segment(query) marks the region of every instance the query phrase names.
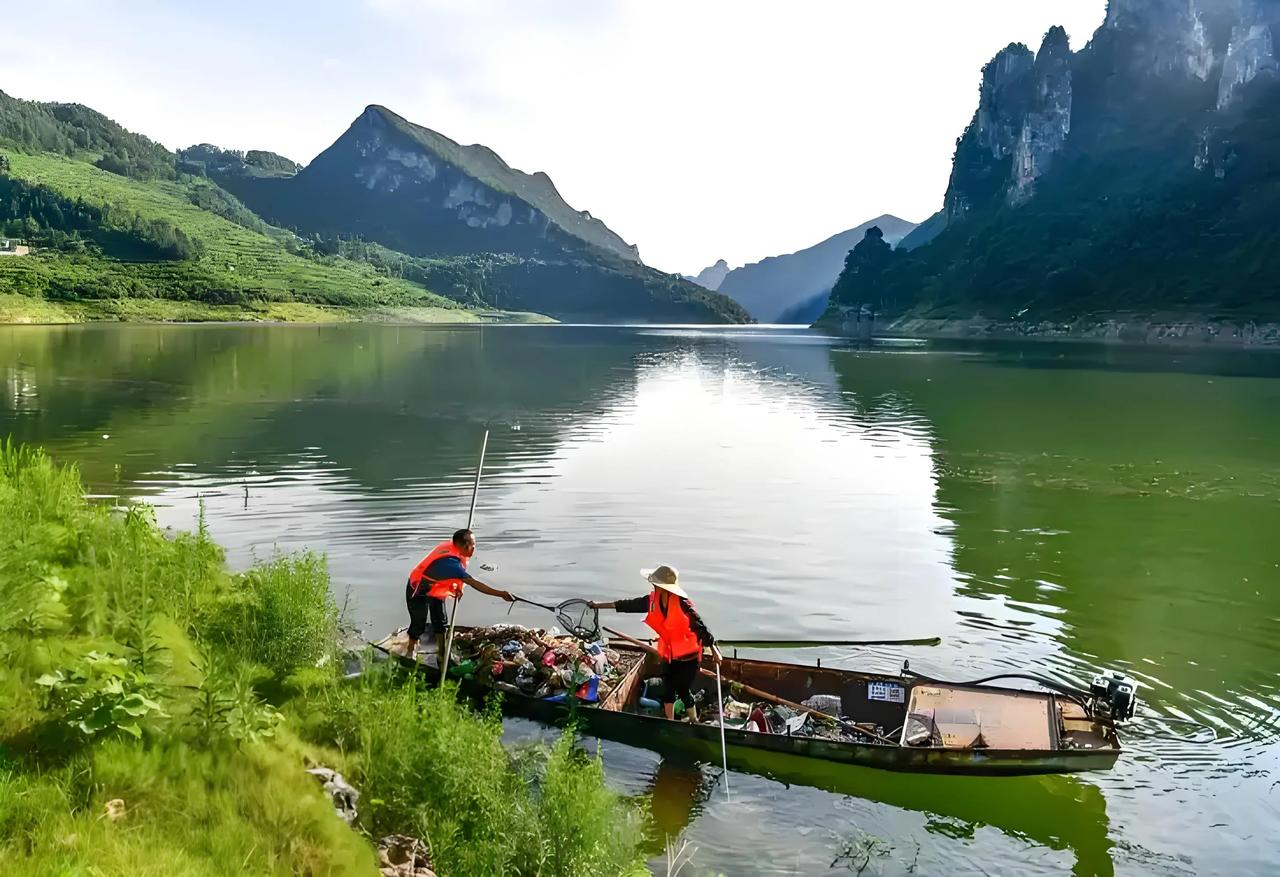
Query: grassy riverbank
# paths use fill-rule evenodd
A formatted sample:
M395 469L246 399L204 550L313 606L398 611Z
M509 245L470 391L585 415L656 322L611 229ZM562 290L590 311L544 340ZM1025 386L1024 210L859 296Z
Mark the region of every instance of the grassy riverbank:
M549 323L554 321L544 316L532 313L405 305L362 308L320 305L303 302L260 302L226 305L217 305L194 301L125 298L66 302L31 296L0 292L0 324L66 324L96 322L284 322L314 324L318 323L363 322L414 324L519 323Z
M450 695L427 691L387 669L344 683L336 650L340 622L323 560L313 554L281 557L238 576L226 572L221 551L204 532L164 535L143 506L121 512L88 503L76 470L54 464L40 451L0 447L0 871L0 875L71 874L372 874L376 866L371 840L396 831L426 839L441 875L557 875L641 873L637 806L605 788L600 762L576 749L568 735L551 748L507 751L496 715L477 716L457 706ZM352 828L340 820L306 767L317 763L335 767L361 791L360 817Z

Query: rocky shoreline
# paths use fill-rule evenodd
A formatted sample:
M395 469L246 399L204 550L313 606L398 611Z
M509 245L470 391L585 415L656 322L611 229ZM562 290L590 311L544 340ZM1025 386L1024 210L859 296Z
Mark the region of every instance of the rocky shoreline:
M818 327L858 337L877 336L903 336L925 339L1085 341L1131 345L1172 346L1206 348L1257 348L1280 349L1280 322L1239 321L1183 318L1135 317L1086 318L1036 321L998 320L977 316L965 319L908 317L870 322L864 316L861 322L856 320L820 321Z

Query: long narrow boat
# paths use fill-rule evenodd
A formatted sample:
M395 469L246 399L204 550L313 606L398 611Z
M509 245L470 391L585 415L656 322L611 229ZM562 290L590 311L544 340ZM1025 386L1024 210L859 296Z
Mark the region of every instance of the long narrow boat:
M730 760L750 762L752 752L765 752L896 771L974 775L1014 775L1068 773L1111 769L1122 751L1112 716L1121 720L1132 710L1132 687L1122 692L1118 702L1112 697L1128 680L1107 676L1091 698L1072 691L1032 691L988 685L939 682L908 673L891 675L728 657L722 663L723 678L798 702L819 694L840 697L844 723L875 731L865 735L854 733L806 736L725 727ZM720 758L720 726L673 720L643 713L638 704L646 678L659 674L657 659L628 642L612 641L608 645L635 662L610 694L598 705L554 702L515 692L502 692L503 713L560 725L573 718L583 733L659 751L681 752L714 762ZM438 682L438 671L390 651L387 640L370 644L380 652ZM474 697L486 697L493 689L476 681L462 680L461 693ZM715 700L713 681L703 689L705 699ZM708 682L704 677L694 685L694 694Z

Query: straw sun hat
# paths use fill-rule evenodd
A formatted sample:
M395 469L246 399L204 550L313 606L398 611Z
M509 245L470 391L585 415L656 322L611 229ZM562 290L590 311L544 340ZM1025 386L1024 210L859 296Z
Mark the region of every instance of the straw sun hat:
M689 595L678 583L678 573L673 567L662 565L654 569L641 570L641 575L651 584L685 599L689 599Z

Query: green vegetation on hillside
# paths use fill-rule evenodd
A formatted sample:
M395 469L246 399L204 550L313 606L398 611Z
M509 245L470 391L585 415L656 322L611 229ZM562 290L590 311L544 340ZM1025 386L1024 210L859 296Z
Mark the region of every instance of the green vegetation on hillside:
M599 761L578 751L567 734L550 750L505 751L495 714L477 717L455 703L452 690L429 692L384 664L354 682L343 681L337 650L339 621L323 560L311 555L280 557L238 576L225 572L221 552L203 530L170 538L156 528L145 506L118 511L87 503L76 470L55 465L41 453L5 445L0 452L0 628L0 875L163 873L169 875L374 873L371 839L397 831L426 839L439 873L451 875L559 875L639 873L637 809L605 788ZM339 769L363 793L355 826L343 823L306 767L317 762Z
M267 227L209 181L193 178L141 181L122 177L68 157L8 153L9 174L0 183L11 196L0 208L0 217L21 224L27 236L48 247L33 256L0 260L0 289L31 297L70 302L130 299L167 299L216 306L255 306L291 302L354 308L425 307L453 309L461 320L472 319L457 303L429 293L413 282L380 274L367 264L315 253L286 232ZM163 249L166 231L174 240L186 240L185 250Z
M0 92L0 147L7 146L26 151L58 153L67 156L90 155L99 167L115 173L141 179L171 179L175 177L174 158L164 147L142 136L128 131L98 112L78 104L57 104L18 100Z
M955 222L934 240L914 251L894 250L872 285L846 272L838 283L831 319L837 306L868 304L881 314L963 319L978 314L997 319L1046 320L1124 314L1266 321L1280 319L1280 288L1272 281L1280 272L1280 231L1271 219L1280 205L1280 164L1275 147L1280 143L1280 85L1259 81L1236 110L1220 117L1212 135L1218 162L1199 171L1193 165L1197 138L1182 112L1169 113L1171 99L1136 102L1124 129L1097 123L1078 132L1089 148L1064 152L1028 203L1014 208L1001 202Z

